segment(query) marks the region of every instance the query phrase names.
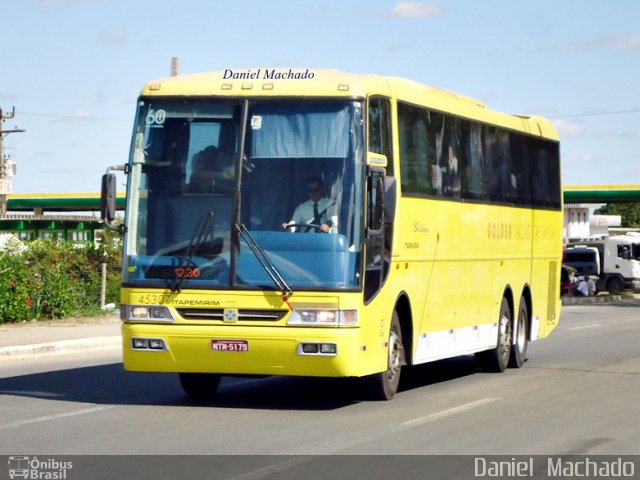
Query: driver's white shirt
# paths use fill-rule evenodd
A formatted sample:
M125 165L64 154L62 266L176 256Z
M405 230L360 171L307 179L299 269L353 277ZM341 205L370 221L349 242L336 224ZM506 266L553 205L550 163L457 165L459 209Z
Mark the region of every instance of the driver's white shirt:
M337 232L337 217L335 201L325 197L322 197L318 202L318 211L320 214L320 225L325 224L329 224L331 228L330 232ZM290 224L306 224L313 223L314 217L314 202L310 199L297 206L289 223ZM312 232L316 230L312 229L308 230ZM302 228L303 232L306 229Z

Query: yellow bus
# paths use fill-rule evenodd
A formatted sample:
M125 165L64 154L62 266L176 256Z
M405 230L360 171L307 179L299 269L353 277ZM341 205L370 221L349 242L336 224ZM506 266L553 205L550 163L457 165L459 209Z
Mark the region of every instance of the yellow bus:
M147 83L139 97L127 175L127 195L122 296L124 366L128 371L177 372L186 393L195 398L214 396L223 375L283 375L355 378L370 398L391 399L396 394L402 367L472 353L489 371L524 365L528 342L547 336L559 322L562 215L558 135L549 121L539 117L499 114L477 100L401 78L352 74L333 70L255 69L176 76ZM110 226L114 219L114 173L103 176L103 217Z

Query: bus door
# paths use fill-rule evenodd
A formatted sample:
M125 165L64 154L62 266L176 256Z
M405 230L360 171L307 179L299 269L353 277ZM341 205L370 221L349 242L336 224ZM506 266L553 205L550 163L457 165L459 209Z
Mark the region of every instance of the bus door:
M365 302L369 302L380 289L388 273L391 253L386 246L385 237L384 207L385 203L385 172L384 168L369 167L369 173L367 177L367 205L365 249L366 254L364 288Z

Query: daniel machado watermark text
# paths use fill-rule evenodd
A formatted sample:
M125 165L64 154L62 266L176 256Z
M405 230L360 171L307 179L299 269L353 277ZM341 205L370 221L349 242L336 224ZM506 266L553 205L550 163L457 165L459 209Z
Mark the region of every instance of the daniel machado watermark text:
M588 456L552 457L537 456L535 457L511 457L507 459L503 457L474 457L474 477L479 478L524 478L528 477L545 478L595 478L599 479L614 478L635 478L638 458Z

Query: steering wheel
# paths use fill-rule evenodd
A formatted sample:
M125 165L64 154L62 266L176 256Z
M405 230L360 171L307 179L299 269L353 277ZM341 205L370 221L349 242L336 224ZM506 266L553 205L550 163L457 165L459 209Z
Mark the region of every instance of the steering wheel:
M321 227L322 229L322 226L317 224L305 223L294 223L290 224L286 224L285 230L288 230L294 228L308 228L304 232L308 231L309 228L313 228L316 233L322 232Z

